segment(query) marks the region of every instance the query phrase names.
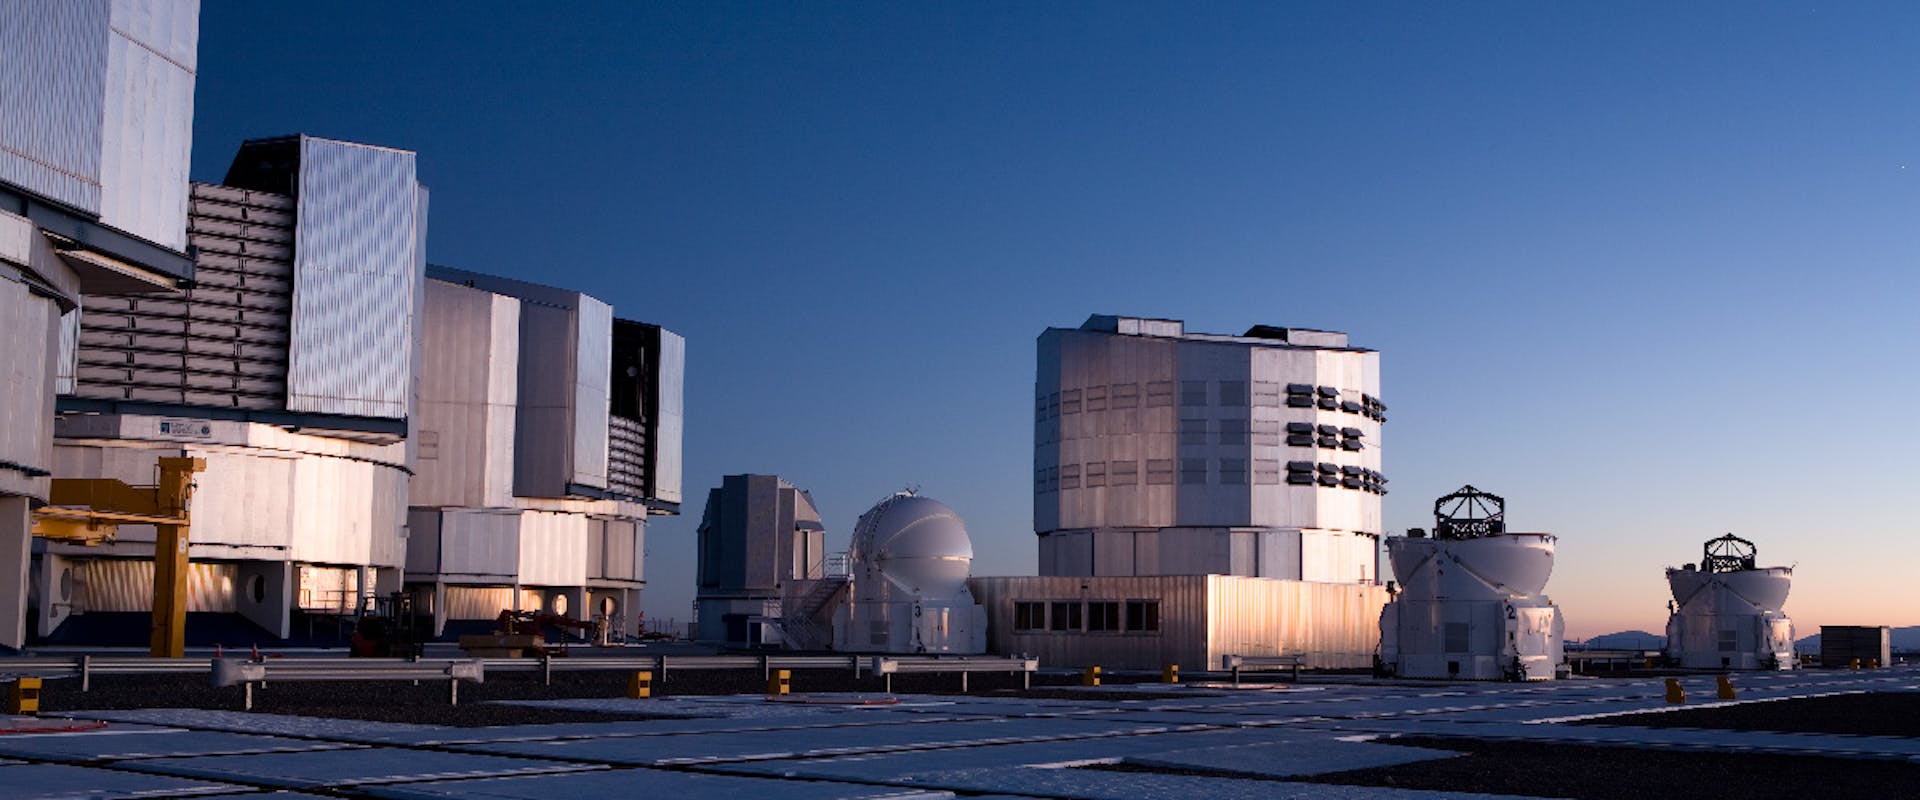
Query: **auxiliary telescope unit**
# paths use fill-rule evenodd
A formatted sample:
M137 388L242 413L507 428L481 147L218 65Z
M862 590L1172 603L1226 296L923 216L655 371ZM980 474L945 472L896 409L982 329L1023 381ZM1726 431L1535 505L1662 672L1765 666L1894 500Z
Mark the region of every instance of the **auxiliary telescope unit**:
M1548 533L1509 533L1504 516L1504 499L1469 485L1435 501L1432 535L1417 528L1385 542L1399 587L1380 617L1381 642L1377 668L1384 675L1408 678L1478 680L1547 680L1555 678L1563 661L1564 617L1543 591L1552 571L1556 537Z
M1792 567L1757 567L1757 549L1751 541L1729 534L1705 542L1701 563L1665 570L1673 596L1667 628L1667 658L1682 668L1715 669L1793 669L1796 665L1793 622L1782 611L1790 589Z

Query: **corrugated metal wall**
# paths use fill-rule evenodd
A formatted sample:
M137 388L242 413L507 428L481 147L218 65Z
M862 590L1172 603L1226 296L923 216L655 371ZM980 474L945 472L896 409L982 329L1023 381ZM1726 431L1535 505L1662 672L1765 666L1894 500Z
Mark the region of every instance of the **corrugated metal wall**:
M1189 670L1218 669L1223 655L1305 654L1308 665L1318 668L1370 666L1378 641L1378 616L1387 594L1379 587L1214 575L1138 577L995 577L969 579L968 586L987 611L990 653L1033 655L1050 667L1100 666L1146 670L1174 662ZM1159 601L1159 632L1015 631L1015 602L1118 602L1133 600Z
M654 412L657 428L652 447L652 462L648 466L653 485L653 498L665 502L679 504L682 500L683 461L682 448L684 424L685 338L663 328L660 332L660 346L658 380L658 406Z
M152 610L153 562L145 559L95 559L82 562L75 572L82 582L75 594L75 612L147 612ZM237 565L229 563L192 562L189 566L187 611L231 613L237 609L235 596Z
M519 563L517 572L521 583L554 586L580 586L586 583L587 552L591 519L587 515L538 511L526 511L521 514Z
M63 2L11 2L0 18L0 110L0 180L88 212L98 213L101 206L101 163L111 5L105 0L71 0Z
M1216 669L1224 655L1262 655L1305 654L1309 666L1319 668L1353 668L1370 666L1379 642L1379 614L1388 597L1380 586L1241 578L1207 575L1209 661Z
M520 304L516 299L437 280L427 282L416 447L416 473L410 487L412 506L511 506Z
M287 408L298 411L390 418L406 417L410 400L414 313L424 279L417 216L423 206L415 176L415 155L409 152L303 136L301 143L294 255L295 276Z
M463 578L494 579L512 582L518 573L521 555L521 514L513 511L448 510L441 512L438 542L439 546L438 573L454 581Z
M191 242L201 250L194 288L184 294L160 297L89 296L80 318L75 394L82 397L144 401L223 408L276 409L287 406L287 367L293 293L293 199L284 196L195 183L192 189Z
M50 370L57 351L56 333L59 310L52 300L32 294L23 283L10 278L11 269L0 264L0 319L6 320L7 341L0 348L0 386L6 387L0 394L0 460L39 470L53 469L52 434L53 395ZM16 469L0 469L0 492L28 494L45 499L47 488L46 477L34 477Z
M577 330L573 375L573 449L570 482L586 486L605 489L608 485L610 374L612 360L613 312L611 305L586 295L581 295L575 318Z
M100 210L101 222L176 250L184 250L186 242L187 188L196 67L199 3L195 0L112 0L110 37L107 51Z

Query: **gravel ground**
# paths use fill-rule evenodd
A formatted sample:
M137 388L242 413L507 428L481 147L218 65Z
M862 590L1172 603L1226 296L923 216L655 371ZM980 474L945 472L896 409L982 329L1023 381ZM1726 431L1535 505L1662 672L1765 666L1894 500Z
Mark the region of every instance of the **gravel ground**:
M537 673L496 673L480 684L462 683L459 706L449 706L446 681L418 684L402 681L276 683L256 688L254 710L268 713L455 726L531 724L654 718L650 716L490 704L483 701L625 697L628 674L622 671L556 672L549 687ZM177 675L95 676L90 692L80 692L77 679L48 679L40 701L43 712L147 708L194 708L240 710L244 695L240 687L214 688L205 677ZM1134 700L1189 696L1175 692L1106 693L1079 689L1077 676L1035 675L1030 690L1021 690L1018 675L981 673L969 676L970 694L1055 699ZM672 670L667 681L654 680L653 696L754 694L765 691L765 680L759 670ZM856 680L849 672L836 670L793 670L789 686L793 692L884 692L885 680L867 674ZM893 690L900 693L959 694L959 675L904 675L893 678Z
M1679 727L1735 730L1866 735L1920 738L1920 693L1893 692L1842 695L1607 717L1573 724L1654 727Z
M1906 798L1920 782L1920 765L1892 762L1777 755L1688 752L1537 743L1484 742L1449 738L1401 737L1392 744L1458 751L1467 754L1457 758L1285 780L1325 784L1507 794L1587 800L1647 800L1651 798ZM1164 773L1273 780L1248 774L1207 770L1170 770L1122 765L1088 767L1115 771Z

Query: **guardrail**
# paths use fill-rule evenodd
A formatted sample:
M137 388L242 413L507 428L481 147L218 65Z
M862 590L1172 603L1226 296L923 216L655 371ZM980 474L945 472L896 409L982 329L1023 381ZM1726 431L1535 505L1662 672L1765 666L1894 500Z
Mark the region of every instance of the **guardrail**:
M1039 669L1038 659L1022 658L923 658L907 659L875 655L872 660L872 672L886 677L886 691L891 693L891 679L894 674L958 673L961 677L961 686L963 693L968 687L968 675L975 672L1018 673L1022 676L1023 689L1030 688L1031 675Z
M1297 655L1223 655L1223 668L1230 671L1235 685L1240 685L1240 672L1283 668L1291 670L1291 680L1298 682L1305 662L1305 656Z
M244 709L252 710L254 685L274 682L397 680L448 680L450 704L457 705L459 681L484 682L485 668L478 660L426 660L321 658L313 659L264 659L258 660L223 658L211 661L212 683L217 687L244 685Z

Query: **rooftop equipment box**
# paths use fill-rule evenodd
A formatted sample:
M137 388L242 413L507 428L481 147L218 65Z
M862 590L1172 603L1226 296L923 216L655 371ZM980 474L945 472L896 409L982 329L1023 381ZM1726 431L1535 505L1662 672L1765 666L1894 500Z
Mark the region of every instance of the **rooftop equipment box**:
M1852 660L1858 659L1863 667L1872 660L1881 666L1890 665L1891 649L1890 627L1885 626L1821 626L1821 665L1828 668L1846 668Z

